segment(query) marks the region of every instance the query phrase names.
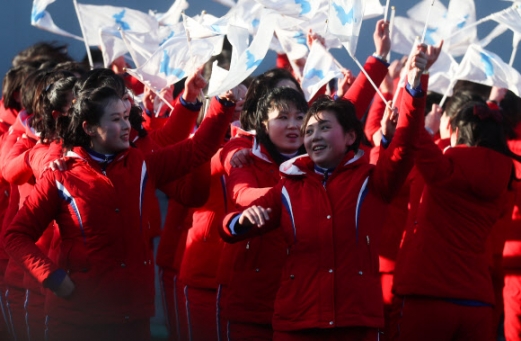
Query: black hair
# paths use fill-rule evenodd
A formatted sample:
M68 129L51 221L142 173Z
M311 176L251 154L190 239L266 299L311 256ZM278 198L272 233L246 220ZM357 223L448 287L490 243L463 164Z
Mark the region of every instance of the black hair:
M269 91L275 88L281 80L289 80L293 82L298 90L303 94L302 90L298 82L288 70L276 68L267 71L263 74L255 78L251 83L246 94L240 119L242 129L247 130L251 130L255 129L256 120L254 116L257 110L257 106L259 99L265 95Z
M27 76L36 69L28 65L22 65L17 67L13 67L8 71L4 77L3 81L2 90L2 95L4 103L4 107L7 109L13 109L19 112L22 108L20 100L21 100L21 95L18 100L16 95L20 95L21 87L24 80Z
M121 100L120 96L113 88L107 87L102 87L89 90L82 91L76 99L69 112L70 119L67 126L60 126L59 136L63 139L63 146L68 149L76 146L80 146L86 148L90 147L91 143L91 137L83 130L83 121L92 126L99 125L100 120L104 113L106 108L111 102Z
M83 91L103 87L109 87L115 90L121 98L127 93L127 88L122 77L116 74L113 70L105 68L101 68L97 69L94 69L87 72L83 75L77 83L74 90L76 96ZM147 135L147 132L142 125L143 119L142 114L142 110L139 106L132 105L130 112L129 119L132 128L138 132L139 137L143 137Z
M22 84L20 91L21 105L29 115L34 112L34 100L37 89L38 84L49 74L49 70L39 69L29 74Z
M46 61L52 61L58 63L69 61L73 61L73 58L68 55L67 46L66 44L61 44L61 45L56 42L39 42L27 48L20 52L13 58L12 65L15 67L19 66L25 63L36 63L34 64L42 63Z
M467 90L461 90L454 93L447 101L445 105L444 114L449 117L451 121L456 117L463 107L467 105L467 103L472 102L480 102L480 103L484 102L481 96L471 91Z
M361 140L364 134L363 125L356 115L356 109L352 102L342 99L334 100L326 96L321 96L311 106L307 113L302 126L302 132L304 132L309 121L313 117L319 121L320 121L319 114L324 111L328 111L334 115L345 133L353 131L356 136L354 143L348 147L347 151L352 150L357 152L359 148Z
M76 81L76 78L73 73L66 71L55 71L57 72L46 73L36 88L33 108L34 106L35 115L31 122L31 126L40 134L40 141L49 143L58 138L56 132L59 125L63 124L60 120L61 116L66 116L72 100L72 91ZM53 112L56 111L62 113L58 117L54 117ZM68 118L64 119L68 122Z
M273 160L278 164L280 164L286 160L280 153L269 137L266 127L266 123L268 120L268 113L274 109L285 109L290 103L294 104L297 110L304 113L308 110L308 105L304 97L300 92L288 87L283 87L281 88L274 88L262 97L259 101L255 115L251 115L251 121L254 126L256 133L257 140L263 145L265 146ZM298 153L299 154L304 153L304 148L302 145Z

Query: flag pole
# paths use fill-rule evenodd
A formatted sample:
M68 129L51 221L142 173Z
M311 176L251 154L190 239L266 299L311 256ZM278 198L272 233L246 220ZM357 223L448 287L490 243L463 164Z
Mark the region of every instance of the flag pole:
M420 42L422 44L424 43L428 27L431 14L432 9L434 5L435 0L432 0L431 5L429 8L426 19L425 24L425 25Z
M134 70L128 69L125 71L135 78L141 83L149 88L157 97L161 99L163 103L165 103L173 112L174 108L173 105L166 100L148 81L144 81Z
M386 3L384 13L384 21L387 21L388 13L389 10L390 0L387 0Z
M403 73L400 77L397 87L394 94L392 103L395 104L397 100L399 92L404 86L405 81L406 73ZM405 65L405 69L408 70L410 66L410 63L412 55L416 49L417 44L419 43L420 37L417 36L414 42L406 62Z
M382 93L379 88L374 82L367 72L361 64L353 54L349 51L348 52L348 53L353 60L357 65L370 83L372 85L376 92L386 105L389 109L392 109L392 105L389 104L388 101Z
M395 6L392 6L391 9L391 13L389 27L389 35L392 40L392 35L394 23L395 15L396 11ZM389 50L389 52L386 58L389 61L391 61L391 50Z
M78 5L76 0L73 0L73 2L78 19L83 38L85 45L88 58L91 71L93 69L94 69L93 61L90 49L84 29L84 28L81 16L79 10Z
M513 34L513 49L509 62L509 66L512 66L514 62L517 52L519 43L519 39L521 38L515 31Z

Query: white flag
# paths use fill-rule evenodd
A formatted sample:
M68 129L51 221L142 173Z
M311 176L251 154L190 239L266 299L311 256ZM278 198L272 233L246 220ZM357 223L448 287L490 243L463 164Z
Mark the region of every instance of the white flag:
M354 56L360 32L363 16L364 9L362 0L330 0L330 5L328 21L328 31L333 35L337 36L349 53Z
M379 0L366 0L364 6L365 6L363 19L365 20L377 17L384 15L385 7L386 6L382 6Z
M184 0L176 0L172 5L167 12L163 13L148 13L155 17L160 25L168 26L166 25L174 25L179 23L181 17L181 13L189 7L188 1Z
M186 35L180 35L172 37L158 49L145 64L136 69L126 70L132 75L149 84L156 90L160 90L178 81L192 73L211 58L214 46L204 39L192 40L189 45Z
M260 4L264 6L265 8L272 9L281 14L293 17L299 17L312 18L318 10L320 5L320 1L314 0L257 0Z
M50 14L46 10L47 6L56 1L54 0L34 0L31 15L31 25L50 32L60 35L72 38L83 41L84 40L80 37L72 34L56 26L52 19Z
M445 39L445 43L448 49L447 51L454 56L460 56L466 53L466 51L469 46L478 42L477 33L477 27L472 25L476 22L476 13L474 0L451 0L448 7L447 13L447 17L440 21L441 25L439 26L443 37L453 37L449 39ZM460 31L464 32L464 33L453 36L453 34ZM435 17L433 21L439 21Z
M276 29L275 31L277 38L280 43L282 49L287 56L289 60L297 60L304 57L308 55L309 49L307 45L307 37L306 33L301 30L290 30Z
M483 47L485 47L492 41L500 35L507 31L508 27L504 25L500 24L498 24L486 37L479 41L479 45Z
M495 21L505 26L514 32L521 33L521 13L519 8L515 5L507 9L493 14L489 16L490 19Z
M82 30L85 34L84 38L90 46L96 46L100 45L99 32L100 28L112 27L116 28L120 26L122 30L140 32L144 33L157 30L158 26L157 20L149 15L140 11L135 10L122 7L106 6L86 5L78 3L78 10L83 25Z
M239 0L236 6L230 9L230 10L223 18L229 19L229 24L232 25L242 27L247 29L251 35L255 35L257 32L260 23L260 19L263 14L263 6L255 0Z
M396 16L394 19L394 23L393 28L391 35L391 50L394 52L405 55L409 55L416 37L421 37L422 31L424 27L424 24L405 17ZM425 40L427 44L432 45L432 40L436 39L431 35L428 31Z
M477 45L473 44L468 49L458 69L455 79L462 79L486 85L506 88L512 91L518 96L521 94L521 75L513 68L506 63L502 61L500 57L495 54L484 49Z
M451 55L442 50L436 62L432 66L429 71L429 82L428 87L429 91L433 91L438 93L443 94L447 93L448 97L452 95L452 89L449 89L451 82L454 78L454 76L458 70L459 65Z
M212 0L223 5L227 7L233 8L236 4L233 0Z
M125 55L128 51L128 50L122 38L120 31L112 27L107 27L105 28L100 28L99 35L100 33L100 47L102 54L105 68L109 68L113 61L114 61L121 56Z
M311 100L315 94L319 91L321 87L328 83L331 79L341 77L343 75L340 68L335 61L334 57L319 43L314 43L312 47L303 70L303 77L301 84L305 97L307 101Z
M236 59L236 63L231 63L227 78L222 81L219 88L208 94L209 97L214 96L233 88L239 84L250 75L251 75L263 60L269 48L275 28L275 17L268 14L264 14L260 23L258 32L254 37L249 47Z

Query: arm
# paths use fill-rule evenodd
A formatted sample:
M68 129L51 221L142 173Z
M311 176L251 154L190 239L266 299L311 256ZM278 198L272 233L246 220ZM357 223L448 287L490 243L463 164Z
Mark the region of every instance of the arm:
M246 165L240 168L232 167L230 161L232 156L238 151L244 149L250 149L252 146L252 141L245 137L234 139L227 143L223 149L222 155L224 160L223 164L227 177L226 183L228 192L232 201L236 204L237 207L244 207L249 206L252 202L266 193L271 187L261 187L251 165Z
M7 153L2 166L2 173L5 180L13 184L21 185L29 181L33 175L33 174L29 160L29 154L31 149L35 144L35 142L24 135L8 150L5 150Z
M232 243L243 240L266 233L280 226L281 210L281 192L284 182L280 181L276 186L272 188L261 197L256 200L247 208L243 212L236 211L225 216L222 226L219 226L219 232L222 238L225 242Z
M234 106L227 106L228 101L218 100L212 97L214 104L210 106L208 113L206 117L199 128L191 139L187 139L172 146L166 147L153 153L146 155L147 164L151 164L150 171L154 172L154 177L156 180L156 186L160 187L186 174L190 171L209 161L219 148L228 129L230 120L234 112Z
M52 220L56 218L60 212L61 200L59 196L58 190L55 185L55 179L51 172L46 172L42 178L36 185L24 204L15 217L10 226L6 229L4 237L5 250L13 260L25 269L35 278L46 287L50 289L60 296L67 296L74 290L74 286L63 269L59 269L35 243L42 235Z
M419 45L414 57L414 61L411 65L409 72L409 82L408 87L404 93L396 130L394 137L388 148L380 150L380 156L371 179L372 183L385 201L390 202L396 193L398 192L405 181L413 165L413 161L415 143L418 139L421 131L423 131L425 103L425 95L420 86L421 75L426 66L425 47Z
M342 98L351 101L355 106L357 118L361 119L365 113L376 91L375 90L363 72L360 73L352 85ZM390 49L389 24L381 20L377 22L373 37L375 45L375 56L386 56ZM389 65L387 63L382 57L377 58L372 56L367 59L364 68L377 86L380 84L387 74Z

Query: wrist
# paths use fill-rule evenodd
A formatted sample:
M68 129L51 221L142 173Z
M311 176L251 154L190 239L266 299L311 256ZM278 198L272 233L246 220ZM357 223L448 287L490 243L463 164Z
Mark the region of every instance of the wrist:
M386 55L376 52L372 54L373 57L380 60L381 61L385 63L387 63L387 59L386 58L387 54L384 54Z

